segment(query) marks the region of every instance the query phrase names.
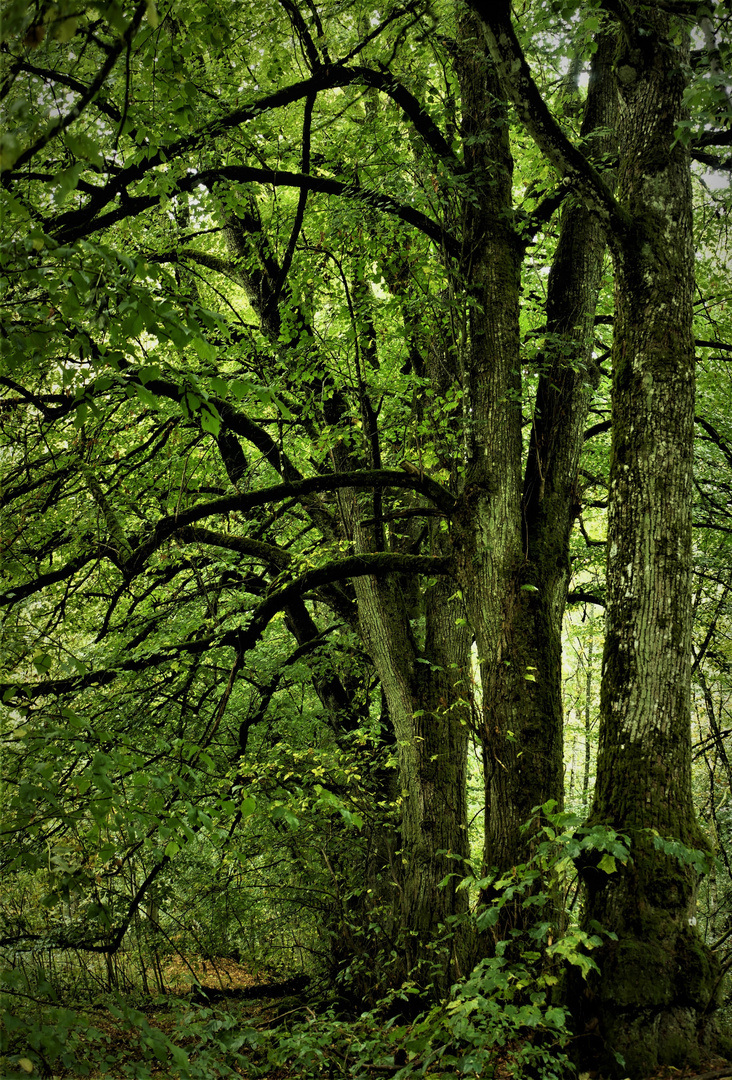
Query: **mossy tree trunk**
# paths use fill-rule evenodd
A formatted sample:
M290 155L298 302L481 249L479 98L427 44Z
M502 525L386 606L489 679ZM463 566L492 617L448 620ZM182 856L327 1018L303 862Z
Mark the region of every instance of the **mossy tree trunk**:
M462 17L461 90L471 161L483 184L479 199L466 216L466 248L470 253L470 280L477 300L472 310L469 379L473 425L466 482L455 526L456 559L481 661L483 708L482 742L486 793L485 864L503 871L526 860L531 846L522 830L534 806L563 798L563 716L561 696L561 636L569 576L569 536L577 505L577 470L589 405L600 374L593 359L594 317L605 252L605 236L597 220L576 200L565 208L548 287L546 346L538 362L540 371L528 457L522 482L518 309L521 245L512 224L511 163L505 99L476 14ZM615 99L610 70L612 43L602 39L595 60L581 131L599 157L611 149ZM506 912L508 922L520 923L522 912Z
M432 948L441 926L467 910L467 892L455 889L468 855L466 780L469 712L465 695L465 680L470 678L470 640L463 625L457 625L455 604L447 601L454 586L440 579L427 592L424 603L425 637L417 636L398 577L382 580L363 578L355 583L363 638L381 681L396 741L400 814L400 834L394 878L398 888L397 925L401 933L395 940L400 956L391 975L397 982L406 977L416 978L422 987L431 983L442 993L470 963L459 941L451 954L437 954ZM453 873L448 883L440 888L440 882Z
M562 212L559 239L548 279L545 346L536 361L539 374L522 494L523 561L520 575L522 602L517 612L516 638L527 643L525 665L526 694L512 751L515 758L511 775L496 774L501 785L500 799L514 805L515 827L528 820L532 807L553 799L562 804L563 788L562 633L570 573L569 541L573 520L579 509L577 474L589 408L601 375L594 354L594 319L603 270L606 238L598 221L578 200L569 200ZM611 68L613 41L601 36L593 61L581 132L596 159L613 152L616 107ZM512 853L514 863L525 857L525 840L519 839L519 849Z
M688 54L681 23L655 7L640 4L606 5L611 18L617 16L619 47L614 64L619 102L620 167L617 199L587 156L569 141L542 99L517 41L508 0L471 0L482 18L501 82L540 148L604 228L615 260L616 286L613 373L613 444L610 481L607 633L601 694L601 726L593 822L605 822L632 836L632 863L612 874L586 868L588 926L595 918L618 937L598 955L601 970L592 1002L582 1001L586 1020L599 1032L610 1068L616 1067L614 1051L626 1058L621 1076L642 1077L660 1062L683 1063L694 1058L707 1037L701 1023L713 1003L716 981L714 962L695 930L695 873L655 848L653 831L697 849L704 844L692 805L690 705L692 440L694 415L694 344L692 331L694 262L689 154L676 137L677 125L686 118L683 103Z
M519 311L521 245L514 226L512 206L513 169L506 108L478 19L465 9L458 17L457 69L460 82L465 157L474 197L465 201L462 238L465 255L459 274L469 295L469 343L465 357L465 477L452 534L458 576L478 649L483 705L481 738L485 773L486 809L486 860L489 865L507 865L515 848L517 833L513 804L496 785L498 770L511 770L512 734L518 727L527 688L513 633L517 608L523 601L518 580L522 561L521 522L521 397Z
M597 957L601 969L588 1010L596 1019L607 1054L618 1053L626 1060L619 1076L644 1077L659 1064L685 1065L693 1061L705 1037L699 1023L707 1020L717 983L717 967L695 928L695 871L654 846L655 833L699 849L705 843L695 819L691 786L690 675L692 606L690 593L694 367L693 313L694 261L689 155L674 133L684 114L682 101L688 52L678 41L680 28L663 12L637 7L632 24L625 23L624 43L615 64L621 106L619 200L629 216L629 228L615 245L616 282L606 626L596 793L590 821L609 824L630 836L632 861L612 875L586 869L586 923L595 920L618 935Z

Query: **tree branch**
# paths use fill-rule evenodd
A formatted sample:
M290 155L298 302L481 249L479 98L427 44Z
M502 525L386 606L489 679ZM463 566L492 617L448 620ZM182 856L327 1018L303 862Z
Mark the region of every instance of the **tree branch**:
M583 590L571 590L567 596L567 604L571 605L583 603L590 603L604 608L606 604L605 598L598 594L587 592Z
M292 556L275 545L229 534L216 532L204 528L192 527L187 527L180 530L176 535L182 541L214 546L233 551L246 556L250 556L261 560L280 570L284 569L292 563Z
M70 578L96 558L100 557L102 549L98 548L92 552L85 553L71 560L57 570L42 574L30 582L15 585L4 593L0 593L0 606L11 606L31 595L40 591L45 587Z
M182 653L196 655L214 648L230 647L243 655L254 647L274 616L304 594L327 585L361 576L379 577L394 573L405 574L448 575L451 571L451 560L439 557L403 555L388 553L355 555L305 572L266 598L254 609L248 627L228 631L217 639L210 635L140 658L131 658L108 669L91 672L79 677L32 683L14 683L0 684L0 701L21 695L29 700L54 694L75 693L92 685L104 685L114 681L122 672L147 670L152 667L162 667Z
M13 66L13 72L22 72L36 76L50 83L57 83L71 89L83 97L87 92L88 88L80 81L62 72L36 66L24 60L18 60ZM105 100L98 97L92 103L101 111L118 124L121 119L122 114L116 107Z
M152 552L182 528L207 517L234 512L245 512L262 505L290 499L303 500L307 495L346 488L365 490L381 487L414 490L425 496L448 516L454 511L456 501L449 491L428 476L410 474L395 470L383 469L347 472L307 478L291 483L285 483L252 492L240 493L215 500L163 518L158 522L152 535L138 546L124 569L131 574L139 573Z
M173 192L190 192L200 185L210 188L216 183L224 180L245 183L270 184L274 187L297 187L303 192L313 192L353 199L384 213L389 214L413 226L440 246L444 246L451 256L457 258L459 247L456 238L441 225L416 208L401 203L390 195L362 187L357 184L338 181L329 178L249 166L226 166L187 175L181 178ZM101 230L129 217L133 217L159 204L159 194L125 197L119 207L100 217L95 216L102 207L95 208L94 203L100 199L93 196L82 210L61 216L51 230L56 240L65 243ZM105 206L129 185L143 178L144 170L139 175L128 179L125 184L118 184L118 177L100 190L100 194L110 188L109 197L104 199Z
M571 143L552 114L537 87L512 25L509 0L468 0L469 6L478 14L484 26L489 49L505 94L513 103L521 120L539 148L556 169L565 183L578 191L590 211L598 217L611 243L622 244L632 225L632 218L619 204L599 173L580 150Z
M62 215L55 221L54 235L68 243L78 235L87 235L101 226L92 221L102 209L155 168L203 146L211 147L213 141L233 128L238 128L262 114L327 90L353 85L365 84L385 93L397 104L433 153L457 173L464 172L462 164L453 152L445 137L419 101L392 74L365 67L348 68L335 65L320 68L313 76L265 96L212 122L193 134L166 145L143 161L123 169L81 208ZM129 215L122 208L104 217L106 225ZM23 176L13 170L4 174L6 184L15 179L22 180ZM178 186L178 190L188 190L189 178L184 178ZM133 204L139 210L142 204L136 199Z
M133 37L140 24L148 6L147 0L142 0L137 6L128 28L111 50L96 77L69 112L54 124L15 160L12 170L5 170L2 179L3 185L8 188L19 169L58 135L64 131L80 116L84 109L100 91L121 53L129 47Z

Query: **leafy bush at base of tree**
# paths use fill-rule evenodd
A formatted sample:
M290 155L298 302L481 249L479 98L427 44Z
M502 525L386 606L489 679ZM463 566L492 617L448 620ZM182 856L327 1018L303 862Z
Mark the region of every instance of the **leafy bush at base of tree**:
M61 1004L69 996L63 985L51 985L42 966L17 966L2 973L0 1066L3 1076L105 1076L152 1080L163 1076L194 1080L241 1075L265 1077L280 1068L299 1078L372 1076L373 1068L389 1071L397 1080L429 1071L430 1077L491 1077L500 1064L518 1078L563 1080L577 1073L569 1048L576 1040L566 999L566 972L571 966L582 981L599 971L591 953L607 939L616 939L600 927L585 932L568 915L568 897L577 890L577 866L591 864L598 873L613 874L631 861L631 839L604 825L585 826L577 815L557 811L552 801L534 809L526 827L536 836L532 857L509 873L462 878L459 888L469 890L474 901L468 915L452 918L426 950L427 959L368 1011L345 1015L343 1009L369 977L386 985L396 950L360 955L340 971L335 991L329 982L330 1001L292 999L274 1017L233 1000L224 1008L212 1008L175 995L135 997L106 992L75 1010ZM458 935L468 934L481 957L467 977L454 983L448 995L425 1009L422 1004L433 999ZM653 844L686 864L707 868L709 853L691 851L679 842L654 835ZM364 929L353 923L354 941Z

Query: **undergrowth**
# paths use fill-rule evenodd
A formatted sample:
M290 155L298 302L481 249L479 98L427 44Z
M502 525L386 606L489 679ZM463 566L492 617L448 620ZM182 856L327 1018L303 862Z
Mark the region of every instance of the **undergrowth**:
M427 1074L433 1078L514 1076L534 1080L564 1080L576 1074L571 1055L571 1019L563 995L564 972L571 964L585 977L596 968L591 951L603 942L600 927L586 932L566 918L566 895L575 880L574 861L588 855L608 874L628 858L628 839L605 827L583 828L571 814L557 814L553 803L537 809L542 821L531 860L504 875L470 876L460 883L475 899L467 927L486 953L467 978L456 983L446 997L419 1012L413 1003L429 999L430 971L422 969L360 1016L342 1014L342 997L320 1002L295 1000L271 1013L233 1003L224 1008L210 1008L182 998L163 997L137 1009L121 994L100 995L83 1008L69 1009L51 984L25 985L20 968L6 970L0 987L3 1027L0 1070L8 1080L31 1077L108 1077L141 1080L210 1080L225 1076L359 1079L387 1074L397 1080ZM444 927L444 941L467 928L466 924ZM519 928L506 929L508 915L520 911ZM494 940L499 926L503 939Z

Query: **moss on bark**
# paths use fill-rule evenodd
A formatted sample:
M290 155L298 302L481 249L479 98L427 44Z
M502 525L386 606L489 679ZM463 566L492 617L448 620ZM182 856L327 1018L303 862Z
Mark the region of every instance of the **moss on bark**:
M633 1080L648 1076L658 1065L694 1066L705 1051L717 1044L719 1034L714 1015L720 996L720 970L718 962L693 925L695 872L674 858L655 850L648 834L642 834L633 850L633 862L603 880L597 872L583 872L588 884L587 916L615 929L617 940L608 942L593 955L601 971L575 998L578 1017L584 1030L592 1033L588 1053L606 1074Z

